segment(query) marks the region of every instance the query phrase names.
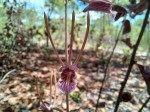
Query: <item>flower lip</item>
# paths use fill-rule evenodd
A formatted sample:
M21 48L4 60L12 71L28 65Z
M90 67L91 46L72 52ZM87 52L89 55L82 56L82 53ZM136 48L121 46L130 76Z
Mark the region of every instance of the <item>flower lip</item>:
M61 73L61 79L68 83L74 82L73 81L74 78L75 80L75 71L72 67L71 69L68 67L64 69Z
M60 89L62 93L67 94L74 90L77 84L77 80L75 79L73 79L71 83L70 81L69 83L60 78L58 82L58 86Z
M74 90L77 84L76 78L76 74L75 71L79 69L74 65L64 65L66 66L62 66L59 71L61 72L61 77L58 82L58 86L63 93L69 93L73 90Z

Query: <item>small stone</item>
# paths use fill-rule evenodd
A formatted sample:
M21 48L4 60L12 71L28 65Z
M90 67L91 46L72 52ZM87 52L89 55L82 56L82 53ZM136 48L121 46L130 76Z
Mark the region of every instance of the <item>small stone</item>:
M42 73L45 74L49 72L49 69L47 67L43 67L42 69Z
M66 109L66 103L63 103L62 106L63 109Z
M16 105L18 103L19 99L18 97L12 97L8 99L8 103L11 105Z
M7 94L11 94L11 92L9 88L7 88L4 93Z
M32 109L31 112L39 112L38 109Z
M21 73L19 74L24 75L29 75L31 73L28 71L21 71Z
M28 109L32 108L33 104L34 103L31 103L28 105L27 106Z

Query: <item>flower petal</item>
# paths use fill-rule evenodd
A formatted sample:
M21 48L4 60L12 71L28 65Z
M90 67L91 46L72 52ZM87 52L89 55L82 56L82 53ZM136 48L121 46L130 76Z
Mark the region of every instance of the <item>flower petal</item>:
M74 90L77 84L77 83L76 79L73 79L72 82L67 82L64 80L60 78L58 82L58 86L60 89L62 93L67 94Z

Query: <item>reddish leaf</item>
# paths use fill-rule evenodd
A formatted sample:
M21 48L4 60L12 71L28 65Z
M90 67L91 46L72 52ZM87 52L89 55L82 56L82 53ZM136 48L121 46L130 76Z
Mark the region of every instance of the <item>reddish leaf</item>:
M125 34L131 32L131 28L130 21L129 20L125 20L124 22L123 20L123 26L124 26L123 30L123 34Z
M133 10L133 12L137 14L144 11L146 8L147 10L148 2L147 0L140 0L140 4L139 2Z
M107 13L111 13L111 11L110 11L112 7L112 3L108 2L110 1L104 0L103 1L101 0L97 1L91 1L89 5L83 10L83 12L92 11L99 11Z
M133 47L132 43L131 42L130 38L128 38L120 40L125 43L128 47L132 49Z
M119 19L119 18L125 16L123 15L127 14L127 12L125 8L118 5L113 5L112 7L112 11L116 11L117 13L114 19L115 21Z
M143 77L145 82L147 86L148 93L150 96L150 69L144 69L144 66L139 64L137 64Z
M121 98L122 101L124 102L128 102L132 100L133 96L132 97L131 93L127 92L123 92Z
M139 64L137 64L139 69L140 69L141 74L144 74L144 66Z
M140 2L136 4L136 1L133 0L129 3L132 3L124 6L128 9L128 10L130 14L130 15L133 19L137 14L141 14L143 11L147 9L148 5L148 0L140 0Z
M114 20L117 21L119 18L124 16L126 14L120 13L118 12L115 16Z
M124 63L126 63L128 59L128 56L123 56L122 61Z
M112 10L118 12L118 13L122 13L126 14L127 12L125 8L118 5L113 5L112 8Z

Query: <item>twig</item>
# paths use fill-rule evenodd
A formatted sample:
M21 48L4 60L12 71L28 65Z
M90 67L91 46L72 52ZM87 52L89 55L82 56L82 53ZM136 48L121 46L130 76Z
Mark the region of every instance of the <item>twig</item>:
M143 108L146 106L150 99L150 97L148 97L148 98L145 102L145 104L144 102L141 108L140 108L138 112L142 112Z
M72 54L72 50L74 38L74 28L75 18L75 14L73 10L72 15L72 23L71 34L70 45L69 56L68 63L71 64Z
M99 111L98 110L98 107L99 101L101 97L101 95L105 81L106 81L107 73L109 66L111 60L115 50L118 43L119 39L123 26L124 25L122 25L119 32L117 36L117 38L115 42L115 44L109 57L104 71L104 76L102 82L102 84L99 90L99 93L96 106L95 112ZM124 21L126 18L125 16Z
M69 112L69 94L66 94L66 102L67 108L67 112Z
M35 77L36 83L36 90L39 98L42 103L44 103L44 100L43 102L42 97L39 91L38 83L38 79L39 78Z
M55 70L53 75L54 77L54 85L55 89L54 94L54 106L56 103L56 99L57 89L56 85L57 85L56 72Z
M7 77L14 72L16 72L16 69L14 69L10 71L4 75L4 76L0 81L0 83L2 83L6 77Z
M50 75L50 92L49 90L50 94L50 100L49 104L52 104L52 82L53 78L52 80L53 76L53 70L52 73Z
M67 15L68 7L68 0L65 0L65 52L66 64L68 64L68 47L67 34L67 21L68 13ZM66 102L67 112L69 112L69 102L68 98L69 96L70 95L66 94Z
M66 61L66 65L68 62L68 45L67 32L68 28L67 30L67 21L68 13L67 15L68 7L68 0L65 0L65 53L66 57L65 55Z
M150 3L148 3L148 7L145 17L141 30L138 38L132 53L132 55L128 69L125 77L123 82L121 86L121 88L119 92L118 99L117 97L117 101L114 111L115 112L119 111L118 110L119 105L121 100L121 96L122 94L128 79L130 75L131 70L133 66L135 57L136 56L136 52L137 50L143 35L146 27L149 15L150 9Z
M150 46L148 46L147 54L145 60L143 60L143 64L144 64L148 61L150 54ZM150 25L149 23L147 27L149 27L147 29L148 31L146 35L147 40L147 44L149 44L150 41L149 40L150 31L149 33L150 29Z

